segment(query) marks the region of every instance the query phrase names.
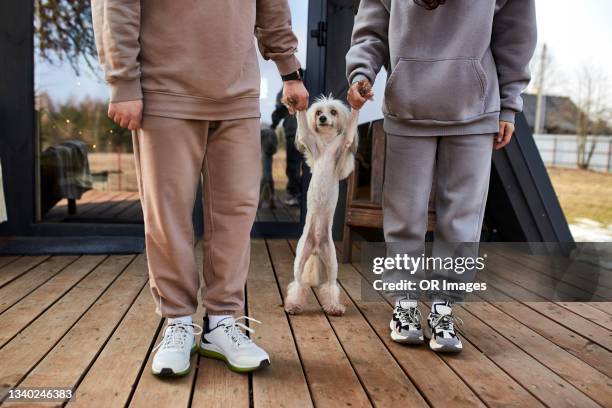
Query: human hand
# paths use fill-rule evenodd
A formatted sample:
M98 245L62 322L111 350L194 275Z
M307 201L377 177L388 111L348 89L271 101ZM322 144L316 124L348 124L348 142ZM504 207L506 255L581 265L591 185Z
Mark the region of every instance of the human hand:
M515 129L515 125L511 122L499 121L499 133L495 137L494 146L495 150L499 150L509 144L514 133Z
M359 110L364 105L367 100L373 100L372 84L366 79L353 83L349 89L347 96L347 100L350 106L354 109Z
M289 113L293 115L297 111L302 111L306 110L308 106L309 94L301 80L292 80L283 82L283 95L281 102L287 106Z
M131 130L136 130L140 128L141 124L143 108L143 100L131 100L133 101L113 102L109 103L108 113L108 117L112 119L116 123L122 127Z

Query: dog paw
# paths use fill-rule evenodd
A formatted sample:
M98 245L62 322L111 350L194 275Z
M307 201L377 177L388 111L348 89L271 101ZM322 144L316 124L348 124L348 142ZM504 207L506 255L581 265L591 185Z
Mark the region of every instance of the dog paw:
M323 305L323 308L325 312L329 315L336 316L340 316L344 314L345 312L345 307L343 304L337 303L339 304L327 304Z
M285 303L284 308L287 313L292 314L292 315L302 313L303 309L302 305L296 303L288 302L289 303Z

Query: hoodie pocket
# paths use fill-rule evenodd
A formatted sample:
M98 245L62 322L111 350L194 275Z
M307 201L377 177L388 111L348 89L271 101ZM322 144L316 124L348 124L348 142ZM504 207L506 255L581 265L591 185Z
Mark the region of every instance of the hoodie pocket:
M396 65L386 84L385 93L385 105L387 114L398 119L452 121L463 121L483 114L486 85L486 76L480 61L468 58L462 59L427 60L401 58Z

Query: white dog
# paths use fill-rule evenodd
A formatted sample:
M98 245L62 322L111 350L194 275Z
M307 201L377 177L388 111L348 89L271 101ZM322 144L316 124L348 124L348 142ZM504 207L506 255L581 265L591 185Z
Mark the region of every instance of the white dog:
M304 155L307 163L311 169L312 175L307 195L307 212L304 230L297 246L294 268L294 281L289 284L285 304L285 311L294 314L302 311L307 292L311 286L321 286L320 293L324 310L331 315L342 315L346 309L340 301L340 293L337 281L338 264L332 234L333 217L337 203L339 190L339 181L347 177L354 170L354 158L358 141L357 132L358 110L351 111L341 102L335 99L322 97L305 112L297 112L298 124L296 146Z

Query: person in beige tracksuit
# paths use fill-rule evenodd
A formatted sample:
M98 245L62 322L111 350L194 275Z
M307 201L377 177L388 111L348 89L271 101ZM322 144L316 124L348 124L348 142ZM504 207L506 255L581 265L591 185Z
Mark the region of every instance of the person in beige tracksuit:
M136 170L144 217L146 249L151 289L158 314L170 320L153 368L154 374L180 374L185 371L185 350L175 347L185 333L193 338L194 328L191 317L198 305L199 276L194 249L195 240L192 224L192 214L198 184L202 174L204 181L204 257L202 299L207 315L204 337L220 324L236 338L241 339L233 315L244 308L244 287L249 266L250 233L257 209L261 170L259 85L260 79L254 34L263 58L274 60L280 74L294 79L285 81L284 94L299 111L306 108L308 96L299 76L300 64L296 57L297 40L292 30L287 0L220 1L216 0L93 0L93 21L99 56L111 93L108 115L119 124L132 130ZM244 361L235 360L234 368L244 368ZM187 358L193 342L187 341Z

